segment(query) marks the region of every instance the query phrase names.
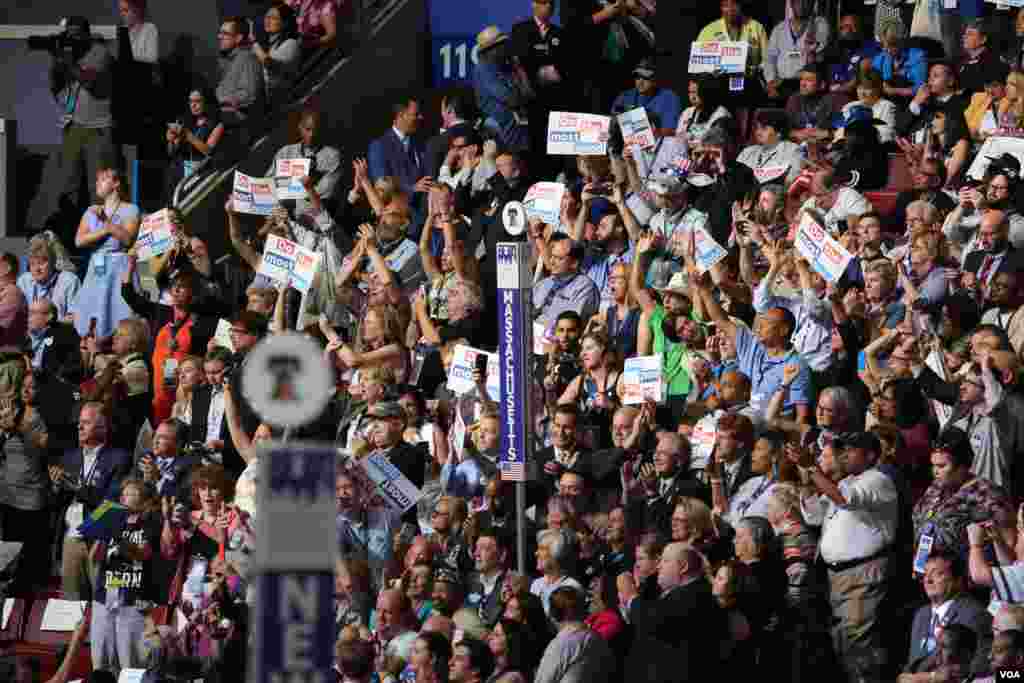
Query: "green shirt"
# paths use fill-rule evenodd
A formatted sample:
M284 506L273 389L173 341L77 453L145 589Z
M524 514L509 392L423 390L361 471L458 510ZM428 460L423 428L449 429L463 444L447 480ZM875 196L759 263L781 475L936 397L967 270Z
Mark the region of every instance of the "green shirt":
M667 396L688 396L691 387L690 372L690 363L691 353L685 344L671 342L666 339L662 327L666 314L664 306L659 304L651 316L649 324L653 339L652 354L662 355L663 379L667 385Z

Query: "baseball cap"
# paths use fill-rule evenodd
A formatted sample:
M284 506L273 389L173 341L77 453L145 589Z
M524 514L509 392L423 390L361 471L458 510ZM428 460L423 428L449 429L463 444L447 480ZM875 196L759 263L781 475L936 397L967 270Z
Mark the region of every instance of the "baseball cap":
M671 293L683 296L689 298L689 288L687 275L682 270L673 274L666 285L663 287L655 287L656 291L664 293Z
M988 172L990 175L996 172L1006 175L1012 181L1018 181L1021 176L1021 163L1017 157L1010 153L1004 153L997 157L987 157L990 161Z
M647 188L652 192L658 195L665 196L678 195L685 191L685 185L682 178L675 175L663 175L647 181Z
M266 317L253 311L246 310L238 313L231 322L233 324L245 329L251 334L258 337L262 337L267 333L269 325Z
M882 445L878 436L871 432L853 432L839 435L836 440L836 446L839 448L859 448L881 454L882 450Z
M368 410L367 415L373 418L381 419L400 418L405 419L407 414L399 403L392 401L384 401L376 404Z
M642 78L649 80L653 80L656 75L656 70L653 62L645 59L639 62L633 70L633 75Z

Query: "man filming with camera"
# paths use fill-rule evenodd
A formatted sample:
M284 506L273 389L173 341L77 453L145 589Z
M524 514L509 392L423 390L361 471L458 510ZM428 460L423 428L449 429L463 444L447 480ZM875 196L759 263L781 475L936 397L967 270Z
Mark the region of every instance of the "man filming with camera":
M112 76L113 57L105 45L93 39L88 21L82 17L72 16L61 20L62 32L52 36L34 36L29 38L29 48L48 51L53 60L49 73L50 89L59 108L62 142L60 151L50 157L40 188L29 211L28 226L39 231L55 220L58 211L65 209L79 213L76 200L83 170L87 180L95 178L98 170L112 166L116 156L112 135L113 120L111 110Z

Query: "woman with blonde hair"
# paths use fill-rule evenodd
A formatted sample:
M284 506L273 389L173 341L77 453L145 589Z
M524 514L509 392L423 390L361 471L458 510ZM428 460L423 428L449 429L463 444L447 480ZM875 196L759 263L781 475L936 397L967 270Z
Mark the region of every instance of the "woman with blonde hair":
M192 396L195 389L204 383L203 364L203 359L197 356L189 355L180 360L177 370L177 387L175 391L175 402L172 408L171 417L187 425L191 425L192 413Z
M409 357L404 341L397 310L393 307L372 304L365 313L354 349L349 345L336 341L328 345L327 350L332 351L350 368L361 368L365 366L386 366L393 369L395 381L400 384L405 382L409 366Z
M986 113L979 129L992 135L1005 136L1021 136L1021 130L1024 126L1024 71L1014 70L1007 76L1005 95L1003 99L999 102L997 111L994 113L992 108Z

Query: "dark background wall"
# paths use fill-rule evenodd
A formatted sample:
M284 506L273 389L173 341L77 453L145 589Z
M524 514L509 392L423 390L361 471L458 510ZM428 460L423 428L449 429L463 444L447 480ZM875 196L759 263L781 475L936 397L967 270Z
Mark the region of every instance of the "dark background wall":
M404 93L424 91L427 75L426 0L410 0L383 28L381 32L357 49L350 63L317 97L324 114L325 141L341 148L348 166L353 155L364 155L368 141L385 131L390 123L390 104ZM18 119L20 157L16 168L20 216L36 190L42 160L59 142L58 115L47 87L48 56L27 51L24 41L0 40L0 114ZM216 80L216 33L220 18L233 13L258 18L270 3L247 0L149 0L149 19L159 27L162 59L172 82L166 87L176 92L198 77ZM0 0L0 24L55 25L64 14L80 14L97 26L118 24L116 0L67 0L59 3L34 0ZM245 164L243 170L261 173L275 149L295 136L287 124L281 124L264 151ZM197 211L194 223L203 231L223 232L223 211ZM184 110L185 94L167 109L170 117Z

